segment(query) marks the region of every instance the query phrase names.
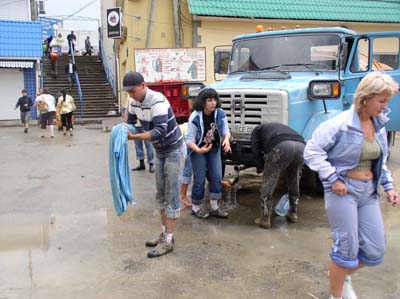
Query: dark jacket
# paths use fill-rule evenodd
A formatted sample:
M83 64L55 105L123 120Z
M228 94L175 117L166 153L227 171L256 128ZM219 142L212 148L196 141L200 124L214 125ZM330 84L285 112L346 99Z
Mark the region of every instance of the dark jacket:
M89 39L85 39L85 50L88 51L92 49L91 43Z
M251 138L251 147L253 159L256 164L258 173L262 171L264 167L264 160L263 155L268 153L275 146L281 142L289 140L301 142L305 144L303 137L294 130L287 126L279 123L263 123L254 128Z
M15 107L17 108L19 105L21 113L22 112L27 112L31 110L29 109L33 106L33 102L30 97L26 96L24 96L19 98L17 103Z
M76 41L76 39L77 39L75 34L71 34L71 33L67 35L67 39L69 42L72 41Z

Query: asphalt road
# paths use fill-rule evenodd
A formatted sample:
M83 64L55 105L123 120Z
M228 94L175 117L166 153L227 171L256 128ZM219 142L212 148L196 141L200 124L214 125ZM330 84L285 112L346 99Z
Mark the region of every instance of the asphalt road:
M250 171L242 173L240 181L242 188L237 194L237 206L229 205L230 216L227 220L209 219L204 221L194 218L184 209L176 227L174 251L169 255L155 259L148 259L144 241L160 233L159 213L155 199L154 175L146 171L132 173L131 179L137 205L120 217L116 216L112 203L108 173L108 149L109 133L103 132L100 125L77 126L73 137L57 134L55 139L41 138L38 127L32 127L29 134L24 134L22 127L0 127L0 191L0 299L57 299L194 298L270 298L277 299L328 298L328 254L331 243L329 228L321 198L303 194L300 201L299 224L287 224L284 218L276 217L274 229L264 230L254 225L253 220L258 214L259 178ZM363 269L352 279L359 298L400 298L400 210L382 202L388 246L385 262L378 267ZM398 139L389 164L400 187L400 144ZM131 167L135 162L133 142L130 146Z

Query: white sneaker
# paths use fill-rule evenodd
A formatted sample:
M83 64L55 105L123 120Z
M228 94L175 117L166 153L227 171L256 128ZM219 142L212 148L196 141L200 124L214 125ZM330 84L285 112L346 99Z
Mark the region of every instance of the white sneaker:
M346 275L346 276L343 288L343 299L356 299L358 298L352 286L351 279L352 278L348 275Z

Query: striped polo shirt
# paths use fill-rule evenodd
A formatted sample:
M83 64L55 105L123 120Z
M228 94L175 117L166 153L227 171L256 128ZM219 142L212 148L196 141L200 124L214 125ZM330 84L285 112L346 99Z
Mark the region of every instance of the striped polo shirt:
M131 99L128 111L128 118L127 122L130 124L135 124L137 119L139 119L144 130L150 132L151 136L151 141L156 151L167 152L175 149L181 146L183 138L174 115L172 108L168 100L162 93L154 91L148 88L143 102L141 103L133 99Z

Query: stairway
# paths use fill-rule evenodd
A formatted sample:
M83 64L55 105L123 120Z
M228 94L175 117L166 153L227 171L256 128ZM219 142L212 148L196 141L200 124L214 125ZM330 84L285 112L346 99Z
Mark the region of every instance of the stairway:
M70 95L74 98L77 109L75 112L76 117L82 117L83 119L92 118L101 118L119 115L117 101L113 95L111 86L107 81L103 65L99 56L76 56L75 60L83 97L83 105L81 106L76 84L72 88ZM47 57L42 59L43 67L43 86L50 89L50 93L54 96L59 95L59 91L64 88L69 86L68 76L65 72L65 67L70 57L64 56L58 58L57 65L57 79L51 77L51 66L50 61Z

